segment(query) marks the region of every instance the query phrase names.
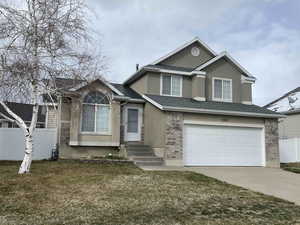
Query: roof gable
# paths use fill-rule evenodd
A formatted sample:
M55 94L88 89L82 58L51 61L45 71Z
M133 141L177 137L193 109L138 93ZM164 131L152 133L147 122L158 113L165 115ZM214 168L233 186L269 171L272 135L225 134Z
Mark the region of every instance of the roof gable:
M89 83L83 82L76 86L68 90L71 91L76 91L84 87L86 87L93 84L97 82L99 82L103 84L118 95L123 96L124 94L119 90L111 84L108 82L104 80L98 78L98 79L95 80Z
M200 71L204 69L210 65L214 63L223 58L225 58L227 59L234 65L245 75L250 78L253 78L255 81L255 77L253 76L232 57L225 51L224 51L212 59L196 68L195 71Z
M195 37L195 38L181 46L172 51L160 58L151 63L151 65L156 65L173 56L186 48L191 45L195 43L197 43L201 45L206 50L211 54L214 56L217 56L216 52L213 51L210 47L197 37Z

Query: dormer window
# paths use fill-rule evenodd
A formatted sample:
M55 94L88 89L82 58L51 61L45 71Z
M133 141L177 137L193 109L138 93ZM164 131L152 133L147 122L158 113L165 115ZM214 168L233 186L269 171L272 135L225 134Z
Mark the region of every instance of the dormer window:
M83 101L82 112L82 120L81 131L84 133L108 134L109 134L110 130L110 110L111 112L109 99L107 96L100 92L94 91L95 92L91 92L87 95L85 97Z
M174 75L161 75L161 95L172 96L181 97L182 95L182 76Z
M232 81L231 79L219 78L213 78L213 86L212 84L213 90L213 100L215 101L232 102Z

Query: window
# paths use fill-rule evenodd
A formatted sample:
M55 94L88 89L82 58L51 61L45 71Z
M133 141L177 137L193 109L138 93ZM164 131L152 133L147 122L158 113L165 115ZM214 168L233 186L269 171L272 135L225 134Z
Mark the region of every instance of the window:
M232 100L232 81L231 79L213 78L213 100L220 101L226 101L231 102Z
M175 96L181 96L182 88L182 76L172 75L161 75L161 93L162 95Z
M81 131L84 132L90 132L102 134L106 134L109 133L110 129L110 103L108 97L103 94L99 92L91 92L85 97L83 102L82 117L82 122Z

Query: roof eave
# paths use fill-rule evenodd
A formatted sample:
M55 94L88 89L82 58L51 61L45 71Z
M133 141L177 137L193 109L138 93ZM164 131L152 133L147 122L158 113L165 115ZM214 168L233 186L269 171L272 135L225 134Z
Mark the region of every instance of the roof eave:
M141 96L147 101L149 102L161 110L166 111L185 112L197 113L202 114L206 114L225 115L238 116L245 117L249 117L268 118L286 118L287 116L280 114L271 114L259 113L241 112L235 111L215 110L206 109L178 107L164 106L158 103L145 95Z
M135 73L122 83L124 84L122 85L129 85L138 79L143 75L143 73L147 72L164 73L175 74L187 76L198 75L206 75L206 72L204 71L195 71L188 72L176 70L161 69L157 68L151 68L146 66L144 67Z
M199 108L183 108L177 107L163 106L162 109L164 111L169 111L188 112L204 114L226 115L236 116L247 117L268 118L286 118L286 116L285 115L275 114L254 113L246 112L231 111L219 110L197 109Z

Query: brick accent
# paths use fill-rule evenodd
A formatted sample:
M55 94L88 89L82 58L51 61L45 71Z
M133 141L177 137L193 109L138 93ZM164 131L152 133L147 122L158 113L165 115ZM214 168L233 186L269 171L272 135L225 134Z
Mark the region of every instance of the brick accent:
M280 167L279 145L278 123L278 120L276 119L265 119L265 141L266 161L266 166L269 167Z
M168 160L182 160L183 158L183 113L172 112L168 112L166 116L166 123L165 144L165 156L164 158Z

